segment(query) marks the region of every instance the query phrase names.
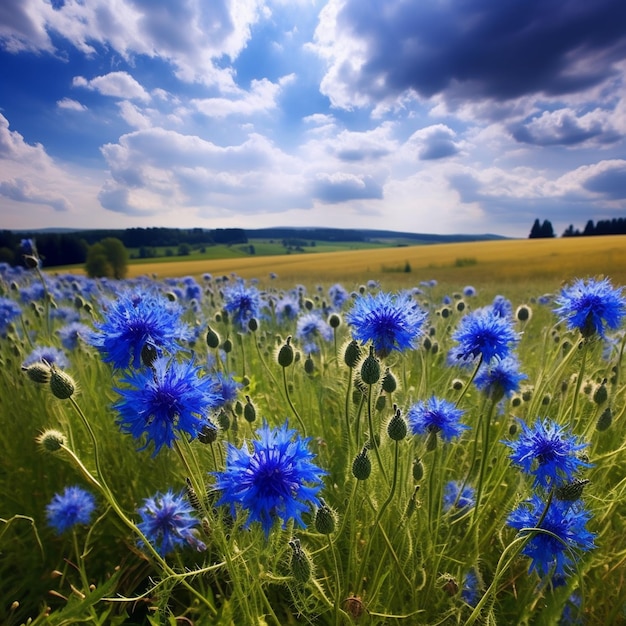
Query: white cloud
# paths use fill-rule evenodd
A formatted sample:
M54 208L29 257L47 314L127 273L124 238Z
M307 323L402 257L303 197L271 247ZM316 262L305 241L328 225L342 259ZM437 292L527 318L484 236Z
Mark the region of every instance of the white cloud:
M73 99L67 97L57 101L57 108L63 109L82 112L87 110L87 107L79 102Z
M123 101L118 103L121 117L125 120L128 125L138 129L150 128L151 124L149 117L143 113L142 113L140 109L132 103L128 101Z
M137 99L141 101L150 101L150 96L141 85L141 84L125 71L115 71L89 80L81 76L74 77L72 84L75 87L82 87L99 92L102 95L125 99Z

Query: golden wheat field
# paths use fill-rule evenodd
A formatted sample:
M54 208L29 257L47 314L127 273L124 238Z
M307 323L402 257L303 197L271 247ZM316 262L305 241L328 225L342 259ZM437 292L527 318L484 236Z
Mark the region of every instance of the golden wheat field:
M207 273L218 276L234 273L244 278L265 279L272 272L278 275L281 283L290 284L299 281L333 282L337 281L356 282L372 279L406 285L425 280L435 279L439 281L478 285L528 282L542 284L566 281L572 278L602 275L608 276L615 284L626 284L626 236L599 236L550 239L524 239L429 245L297 255L269 256L255 256L233 259L201 260L173 262L153 262L129 266L129 277L155 274L159 277L198 276Z

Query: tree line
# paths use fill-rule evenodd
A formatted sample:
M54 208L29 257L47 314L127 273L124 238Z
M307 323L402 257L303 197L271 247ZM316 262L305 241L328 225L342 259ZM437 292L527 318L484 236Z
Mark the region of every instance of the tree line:
M619 217L608 220L599 220L594 224L593 220L589 219L582 231L570 224L562 234L562 237L589 236L612 235L621 235L626 234L626 218ZM529 233L529 238L553 238L556 236L552 225L549 220L542 220L536 219Z

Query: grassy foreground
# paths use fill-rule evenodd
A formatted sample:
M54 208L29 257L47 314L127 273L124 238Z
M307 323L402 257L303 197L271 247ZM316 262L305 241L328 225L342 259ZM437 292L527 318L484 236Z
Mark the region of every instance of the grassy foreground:
M559 284L576 276L608 275L615 286L626 284L626 259L619 236L563 240L507 241L312 255L142 266L142 274L155 272L159 278L115 282L49 274L43 286L37 272L6 272L0 278L3 311L20 310L2 326L0 396L0 623L9 625L130 624L253 625L406 625L519 624L526 625L619 624L626 620L626 438L623 327L587 341L553 312ZM120 428L120 411L113 405L126 395L134 371L148 387L158 374L142 363L114 367L83 333L66 345L65 328L76 321L90 329L107 323L117 302L130 291L138 304L146 294L157 294L161 309L174 306L191 332L184 340L175 340L176 322L163 349L169 365L194 363L201 381L223 375L234 383L236 398L197 417L217 426L203 442L180 431L177 446L140 449L155 417L147 419L138 438ZM270 532L251 517L255 501L231 507L217 504L216 479L228 466L230 449L251 450L263 420L276 429L287 420L324 474L320 495L326 505L302 510L303 527L274 507ZM561 502L554 491L543 491L511 458L511 446L538 418L557 425L580 442L573 463L573 512L587 520L594 547L575 542L582 528L568 517L572 536L555 535L560 527L548 513ZM493 304L496 293L506 298L505 314L518 340L511 349L523 376L502 396L475 385L479 363L459 364L448 357L458 345L454 333L475 310ZM370 341L358 342L359 358L347 359L354 327L345 322L358 299L410 288L410 301L427 316L416 348L376 355L368 362ZM193 519L193 537L173 533L178 548L160 555L153 535L139 528L146 500L170 490L181 497ZM71 484L92 492L97 506L90 520L58 533L46 511L53 498ZM407 419L413 408L435 396L450 402L466 427L450 438L418 432ZM259 292L248 279L244 292L260 297L253 326L237 327L228 296L235 274L260 279ZM44 375L26 374L23 366L38 348L55 348L68 360L57 366L77 384L54 386ZM541 513L524 528L511 524L511 515L533 497L543 497ZM56 451L42 450L41 434L54 428L65 441ZM536 557L549 571L533 569L528 543L545 538ZM293 358L278 357L287 344L293 348ZM346 289L345 298L338 298L337 280ZM567 560L562 572L552 554ZM450 498L447 485L462 487ZM544 462L537 452L531 467Z

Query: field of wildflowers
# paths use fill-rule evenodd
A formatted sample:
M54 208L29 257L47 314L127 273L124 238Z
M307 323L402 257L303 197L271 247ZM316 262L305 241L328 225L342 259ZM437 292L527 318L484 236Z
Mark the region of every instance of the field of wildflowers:
M374 280L361 285L297 285L280 289L274 279L244 280L234 275L112 281L42 273L33 243L24 241L27 269L0 266L1 406L0 459L0 622L4 624L272 624L617 624L626 622L624 385L622 371L626 295L607 278L583 277L553 291L518 300L516 293L485 296L476 288L417 281L410 290L390 291Z

